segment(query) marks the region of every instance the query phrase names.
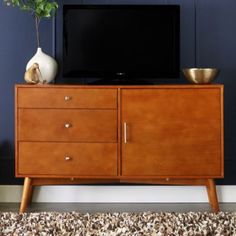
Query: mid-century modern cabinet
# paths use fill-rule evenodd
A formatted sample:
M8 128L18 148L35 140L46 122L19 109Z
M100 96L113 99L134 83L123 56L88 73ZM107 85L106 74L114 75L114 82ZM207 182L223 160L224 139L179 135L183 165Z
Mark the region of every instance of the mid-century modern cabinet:
M167 85L145 86L113 86L45 85L16 85L16 176L25 178L20 212L24 212L32 194L32 187L38 185L65 184L110 183L142 183L153 184L202 185L206 186L208 195L213 211L217 212L219 208L214 181L215 178L223 178L224 172L223 145L223 85Z

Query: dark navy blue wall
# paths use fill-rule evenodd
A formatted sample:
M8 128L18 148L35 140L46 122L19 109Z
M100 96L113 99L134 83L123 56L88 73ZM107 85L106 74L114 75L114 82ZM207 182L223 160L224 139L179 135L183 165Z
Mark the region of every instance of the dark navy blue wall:
M12 8L8 8L3 5L3 1L0 0L0 73L1 71L0 80L0 158L0 184L14 184L19 182L19 180L14 178L14 84L24 82L23 78L26 64L29 59L33 56L37 48L36 43L34 23L33 19L30 13L22 12L17 9ZM41 26L41 39L44 50L48 53L52 53L52 21L45 20Z
M55 22L48 20L42 21L41 28L42 47L45 52L52 55L55 54L60 65L61 64L62 46L62 9L63 3L106 4L180 4L181 8L181 68L197 66L208 66L221 68L221 73L216 82L225 84L225 179L217 182L221 184L236 184L236 106L234 105L236 100L236 28L235 24L236 20L236 0L129 0L59 0L60 7ZM0 79L0 146L0 184L13 184L20 183L22 181L14 178L14 84L24 82L23 77L26 63L34 53L36 49L34 26L34 21L30 15L17 9L7 8L0 2L0 70L1 74ZM181 74L181 79L176 80L160 81L167 83L187 83ZM57 79L57 83L64 82L60 73Z

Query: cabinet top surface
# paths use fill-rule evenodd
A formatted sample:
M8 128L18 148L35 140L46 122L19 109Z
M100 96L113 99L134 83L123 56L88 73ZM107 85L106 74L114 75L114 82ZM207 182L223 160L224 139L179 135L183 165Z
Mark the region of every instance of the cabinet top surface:
M15 87L18 88L64 88L102 88L100 89L104 88L119 89L119 88L126 89L131 89L129 88L136 89L142 89L147 88L151 89L156 88L220 88L224 86L225 85L219 84L174 84L162 85L164 84L158 85L82 85L78 84L74 85L60 84L39 84L35 85L27 84L16 84Z

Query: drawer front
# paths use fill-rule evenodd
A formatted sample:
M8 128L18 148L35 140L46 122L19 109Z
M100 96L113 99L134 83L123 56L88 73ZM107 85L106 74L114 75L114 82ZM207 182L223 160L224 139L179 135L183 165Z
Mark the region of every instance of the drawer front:
M23 108L98 108L117 109L117 89L98 89L62 88L35 88L29 87L31 88L17 88L17 95L18 107Z
M69 176L73 177L80 176L113 176L117 175L117 144L113 143L54 143L26 142L20 142L18 148L18 157L17 174L23 176L52 176L50 175L59 176Z
M74 142L117 142L117 110L93 110L57 109L18 109L18 141L51 141Z

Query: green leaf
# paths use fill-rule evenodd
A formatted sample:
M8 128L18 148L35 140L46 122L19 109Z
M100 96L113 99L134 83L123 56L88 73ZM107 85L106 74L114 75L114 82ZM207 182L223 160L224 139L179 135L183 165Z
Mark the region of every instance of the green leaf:
M26 5L22 5L21 8L21 10L26 11L30 11L32 9L30 7Z
M12 5L15 6L20 6L20 4L19 0L12 0Z
M44 11L45 5L45 4L41 2L38 6L39 9L43 11Z
M43 11L39 8L38 8L35 10L35 14L40 17L42 15L40 15L42 12Z
M40 4L44 2L44 0L35 0L36 5L37 4Z
M19 7L20 10L25 11L31 11L33 15L37 16L39 18L46 17L44 18L49 18L53 16L58 8L58 4L56 1L48 0L3 0L4 3L8 6Z

